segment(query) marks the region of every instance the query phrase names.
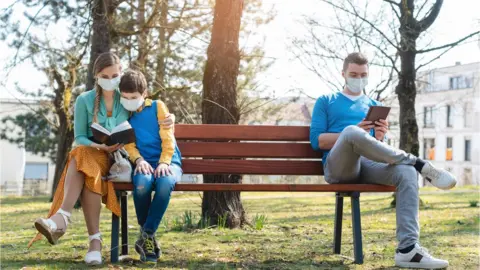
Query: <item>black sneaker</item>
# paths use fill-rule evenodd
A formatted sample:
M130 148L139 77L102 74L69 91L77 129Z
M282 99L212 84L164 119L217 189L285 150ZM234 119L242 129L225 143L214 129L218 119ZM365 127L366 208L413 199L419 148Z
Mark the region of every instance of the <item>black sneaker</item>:
M140 260L143 262L152 263L156 263L161 254L161 252L159 248L156 240L154 236L150 236L146 233L142 233L138 240L137 240L135 244L135 248L136 252L140 255Z

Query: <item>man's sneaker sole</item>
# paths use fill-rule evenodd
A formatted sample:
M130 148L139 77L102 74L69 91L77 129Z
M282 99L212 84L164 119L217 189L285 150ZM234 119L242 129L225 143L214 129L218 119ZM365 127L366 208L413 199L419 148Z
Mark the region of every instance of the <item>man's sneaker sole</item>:
M397 267L408 268L430 269L441 269L446 268L449 266L448 261L446 264L440 265L437 263L431 263L407 262L396 262L395 264Z

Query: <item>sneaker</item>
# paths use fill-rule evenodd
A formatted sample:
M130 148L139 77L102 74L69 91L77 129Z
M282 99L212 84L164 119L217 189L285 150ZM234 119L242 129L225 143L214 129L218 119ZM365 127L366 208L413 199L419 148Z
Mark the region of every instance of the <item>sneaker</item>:
M434 186L440 189L447 190L453 188L456 184L457 182L455 176L449 172L443 169L439 169L433 166L430 162L426 162L421 171L421 175L426 179Z
M415 243L415 247L408 253L403 254L397 251L395 255L395 264L397 267L408 268L435 269L439 269L448 267L449 265L448 261L435 258L430 255L426 249Z
M140 260L143 262L152 263L156 263L161 254L160 248L159 248L156 240L154 236L150 236L146 233L142 233L142 234L136 242L135 244L135 248L136 252L140 255Z

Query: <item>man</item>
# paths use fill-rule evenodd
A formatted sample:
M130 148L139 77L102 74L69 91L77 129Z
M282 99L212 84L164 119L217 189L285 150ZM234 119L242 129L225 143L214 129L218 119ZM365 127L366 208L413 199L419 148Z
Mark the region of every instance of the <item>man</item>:
M388 129L388 123L385 119L373 123L365 120L366 114L370 106L381 105L378 101L372 100L361 93L368 82L368 60L360 53L350 53L344 61L342 75L345 79L345 86L342 92L323 95L317 100L313 112L310 133L311 144L314 149L324 151L323 159L324 163L325 180L329 183L362 183L392 185L397 189L397 208L396 215L398 248L395 255L395 264L400 267L417 268L443 268L448 266L448 261L437 259L431 256L428 251L419 245L418 201L419 201L417 172L438 188L446 190L452 188L457 184L454 176L445 170L435 168L432 164L401 150L392 147L383 142Z

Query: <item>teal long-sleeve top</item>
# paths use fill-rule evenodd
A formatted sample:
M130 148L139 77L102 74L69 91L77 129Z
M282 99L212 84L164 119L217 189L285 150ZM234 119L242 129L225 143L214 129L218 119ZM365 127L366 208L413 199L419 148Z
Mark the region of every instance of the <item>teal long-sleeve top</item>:
M74 126L75 146L84 145L88 146L92 144L92 132L90 127L92 124L94 116L94 108L96 92L95 90L91 90L81 94L81 95L77 97L74 109ZM97 116L98 125L99 124L110 131L116 126L121 123L128 120L130 115L128 111L124 109L120 102L120 93L115 89L114 98L114 102L111 115L107 115L107 112L104 100L102 95L100 100L100 104Z

